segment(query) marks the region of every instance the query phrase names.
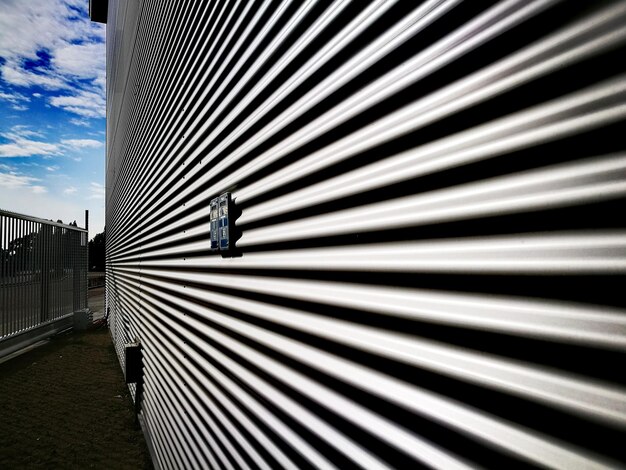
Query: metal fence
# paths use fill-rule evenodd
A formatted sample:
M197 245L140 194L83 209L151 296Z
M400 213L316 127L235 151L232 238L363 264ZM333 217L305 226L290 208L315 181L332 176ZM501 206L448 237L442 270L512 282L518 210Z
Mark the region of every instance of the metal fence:
M6 339L24 331L52 322L87 307L87 231L84 229L0 210L0 340Z

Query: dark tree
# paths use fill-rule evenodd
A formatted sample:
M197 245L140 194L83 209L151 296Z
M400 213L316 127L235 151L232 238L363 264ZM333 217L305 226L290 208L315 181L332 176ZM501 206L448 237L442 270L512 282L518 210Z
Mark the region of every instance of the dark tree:
M89 243L89 271L105 271L105 237L106 229L101 233L97 234Z

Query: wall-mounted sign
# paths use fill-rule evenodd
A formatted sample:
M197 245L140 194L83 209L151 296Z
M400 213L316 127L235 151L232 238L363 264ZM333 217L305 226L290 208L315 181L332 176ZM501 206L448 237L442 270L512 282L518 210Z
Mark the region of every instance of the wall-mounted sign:
M229 225L229 217L231 201L231 193L225 193L219 197L218 206L218 229L219 247L220 251L228 251L230 247L229 232L230 234Z
M236 240L232 236L234 232L233 227L235 218L231 193L225 193L220 196L211 200L210 205L210 245L212 251L220 251L224 255L233 256L233 249Z
M219 250L218 223L218 204L219 198L214 198L210 203L210 234L211 250L215 251Z

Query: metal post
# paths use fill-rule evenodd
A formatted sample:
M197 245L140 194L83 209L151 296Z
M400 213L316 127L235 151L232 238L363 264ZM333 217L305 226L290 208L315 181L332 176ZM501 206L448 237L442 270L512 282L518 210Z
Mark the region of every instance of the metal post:
M87 284L84 290L85 297L84 298L84 308L88 308L88 284L89 262L89 249L88 245L89 241L89 210L85 210L85 227L86 233L84 234L85 240L85 255L84 253L85 261L84 259L85 267L85 276L87 279Z
M4 336L6 317L6 294L7 290L5 287L5 258L6 254L3 233L4 235L6 221L5 217L0 215L0 253L1 257L0 262L0 337Z
M49 274L49 264L50 246L49 246L51 231L51 227L47 225L42 225L40 231L40 251L41 279L40 288L41 286L40 309L40 321L43 322L48 319L48 296Z

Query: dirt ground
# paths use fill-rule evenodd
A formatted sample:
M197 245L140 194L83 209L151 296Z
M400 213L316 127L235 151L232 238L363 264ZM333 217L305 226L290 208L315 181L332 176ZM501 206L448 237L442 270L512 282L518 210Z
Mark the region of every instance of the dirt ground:
M41 468L79 468L134 469L151 468L149 455L140 428L135 422L132 404L107 329L77 332L56 337L47 344L0 365L0 469Z
M96 287L88 290L88 305L91 311L93 316L93 320L96 320L104 316L104 297L105 287Z

